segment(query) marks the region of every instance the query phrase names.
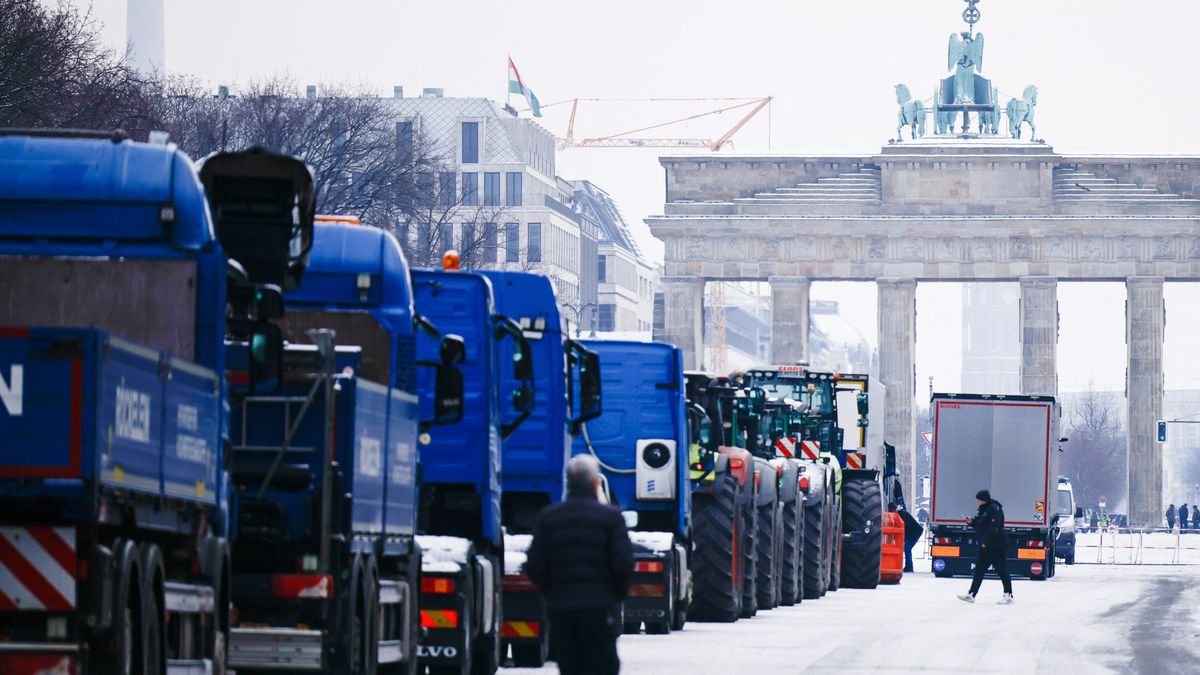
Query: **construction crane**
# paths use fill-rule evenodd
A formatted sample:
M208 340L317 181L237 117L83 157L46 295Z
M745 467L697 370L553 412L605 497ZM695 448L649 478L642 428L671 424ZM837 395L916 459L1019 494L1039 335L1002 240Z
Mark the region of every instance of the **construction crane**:
M773 101L773 95L761 98L628 98L614 99L592 98L574 98L543 105L542 110L570 102L571 110L565 135L557 138L558 149L575 148L705 148L716 152L731 143L734 135ZM602 136L578 139L574 135L580 102L615 102L700 102L725 101L733 104L671 120L617 133ZM666 137L644 138L635 135L741 109L749 109L733 126L720 136L714 139L691 137Z

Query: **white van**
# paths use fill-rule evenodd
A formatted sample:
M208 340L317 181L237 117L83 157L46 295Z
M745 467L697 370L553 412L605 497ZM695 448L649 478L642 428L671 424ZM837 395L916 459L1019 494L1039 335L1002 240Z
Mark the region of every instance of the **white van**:
M1078 519L1082 518L1082 508L1077 507L1069 477L1059 475L1058 482L1056 510L1056 525L1058 533L1055 543L1055 557L1062 559L1069 565L1073 565L1075 558L1076 527Z

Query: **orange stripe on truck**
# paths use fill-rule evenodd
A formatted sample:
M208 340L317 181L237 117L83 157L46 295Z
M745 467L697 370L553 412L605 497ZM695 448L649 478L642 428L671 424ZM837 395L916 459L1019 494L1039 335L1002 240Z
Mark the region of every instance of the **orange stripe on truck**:
M451 610L420 610L421 626L425 628L435 629L454 628L458 627L458 612Z
M1045 559L1046 552L1045 549L1030 549L1022 548L1018 550L1018 559Z
M540 626L539 622L529 621L503 621L501 627L501 631L502 637L509 638L533 638L538 636Z
M629 597L664 597L664 586L660 584L633 584L630 588Z
M931 555L937 557L956 557L960 556L960 547L956 546L933 546L931 549Z

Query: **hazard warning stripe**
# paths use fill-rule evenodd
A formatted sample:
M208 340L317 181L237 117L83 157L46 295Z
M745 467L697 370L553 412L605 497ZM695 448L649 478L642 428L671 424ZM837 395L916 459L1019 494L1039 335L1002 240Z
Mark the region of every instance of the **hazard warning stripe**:
M74 531L70 528L45 528L0 527L0 602L0 607L11 605L10 609L29 610L70 610L75 608L76 594Z
M428 628L456 628L458 621L458 615L457 611L449 610L420 610L421 620L422 626Z
M848 453L846 456L846 464L848 468L857 469L863 468L865 463L864 455L861 453Z
M820 443L817 441L801 441L801 447L805 458L811 460L815 461L819 460L820 452Z
M664 597L664 586L660 584L633 584L630 588L629 595L632 597Z
M502 621L501 631L502 637L511 638L533 638L538 636L540 626L539 622L533 621Z
M777 450L785 457L790 458L794 457L795 441L791 439L784 438L776 440L775 445Z

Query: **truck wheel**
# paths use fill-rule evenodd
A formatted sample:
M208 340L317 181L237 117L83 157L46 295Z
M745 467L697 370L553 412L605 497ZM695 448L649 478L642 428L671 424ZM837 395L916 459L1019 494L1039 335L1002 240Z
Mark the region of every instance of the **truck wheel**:
M816 599L821 597L825 591L824 559L823 504L808 505L803 508L804 521L803 532L803 555L802 592L804 599Z
M500 590L501 586L498 571L503 568L496 564L495 559L490 556L494 578L492 585L495 596L493 600L493 621L491 626L480 626L480 633L474 645L472 657L471 674L476 675L493 675L498 669L500 665L500 655L501 639L499 624L502 611L500 596Z
M766 610L775 608L778 604L777 590L778 580L776 573L778 566L779 541L777 536L778 532L776 525L779 506L777 501L756 509L757 531L756 535L757 579L756 595L759 609Z
M145 675L165 675L165 662L162 648L163 638L162 616L163 617L162 601L156 589L155 585L151 584L146 588L145 597L145 613L142 619L142 631L144 667L142 671Z
M801 561L803 520L800 515L801 501L802 497L798 495L796 499L783 505L781 517L782 523L782 564L780 604L784 606L791 606L797 603L802 595Z
M542 640L536 644L516 644L512 645L512 655L514 666L522 668L542 668L548 659L548 640Z
M688 619L688 605L680 601L676 601L675 609L672 614L671 631L679 631L683 630Z
M735 477L725 473L717 478L718 482L712 495L694 495L693 529L695 542L692 564L694 591L691 607L691 619L698 621L731 622L738 618L741 585L735 575L740 572L740 540L741 532L737 501L739 487Z
M866 533L865 540L860 539L861 544L842 549L840 582L846 588L874 589L879 585L882 547L882 495L879 483L868 479L850 479L843 482L842 513L844 520L841 530L859 537Z
M842 527L841 501L835 497L831 505L830 520L832 526L828 531L827 544L829 548L829 572L827 586L827 591L836 592L840 587Z
M622 630L623 634L639 634L641 631L641 621L624 621L622 625Z
M758 609L756 593L757 577L757 557L756 553L757 533L755 510L752 501L742 506L741 520L742 530L741 546L743 554L742 562L743 580L740 616L744 618L754 617Z
M644 621L646 635L665 635L671 633L671 625L673 621L676 603L676 595L674 590L675 580L675 566L672 554L666 559L665 563L668 567L667 576L663 587L667 598L667 608L664 620L655 622Z

